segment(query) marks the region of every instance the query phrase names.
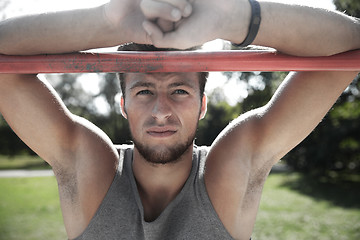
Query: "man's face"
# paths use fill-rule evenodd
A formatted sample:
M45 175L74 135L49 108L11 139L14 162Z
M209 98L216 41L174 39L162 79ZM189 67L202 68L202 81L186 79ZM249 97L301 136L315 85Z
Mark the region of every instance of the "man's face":
M160 73L154 74L132 73L126 75L125 99L122 99L122 108L129 122L130 131L132 135L135 147L146 160L152 163L161 163L163 164L175 161L192 146L196 131L199 119L205 114L206 108L206 103L205 98L200 100L198 73Z

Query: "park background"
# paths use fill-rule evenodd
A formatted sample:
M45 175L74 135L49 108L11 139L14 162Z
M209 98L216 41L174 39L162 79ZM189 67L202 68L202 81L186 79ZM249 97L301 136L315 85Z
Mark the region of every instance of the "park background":
M360 239L360 92L360 84L357 78L338 100L334 107L309 137L283 158L278 169L272 172L266 184L254 232L254 239ZM0 239L66 239L60 209L55 177L41 178L0 178ZM197 145L209 145L228 122L240 114L256 107L264 105L270 98L281 81L287 73L282 72L212 73L207 92L209 99L207 117L200 122L196 140ZM105 131L115 143L129 143L130 138L126 120L121 117L118 102L119 86L114 73L98 74L53 74L42 76L49 80L71 111L88 119ZM48 165L40 159L19 140L1 117L0 120L0 169L49 169ZM26 5L20 6L21 1L11 0L0 0L0 20L19 14L27 14ZM335 0L332 6L353 16L360 17L360 0ZM229 44L221 42L220 48L229 48ZM40 4L41 0L33 0L26 3ZM87 3L95 6L99 2L94 0Z

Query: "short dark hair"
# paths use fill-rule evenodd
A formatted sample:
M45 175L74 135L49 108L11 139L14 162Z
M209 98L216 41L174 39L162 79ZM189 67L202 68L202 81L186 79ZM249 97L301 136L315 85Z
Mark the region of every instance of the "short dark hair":
M126 44L121 45L118 47L118 51L179 51L178 49L168 48L156 48L155 46L147 44L128 43ZM207 72L199 72L199 82L200 96L200 100L201 100L204 94L205 87L209 73ZM120 87L123 95L125 98L125 74L127 73L117 73L118 78L120 82ZM186 49L189 51L199 49L197 48L192 48L190 49Z

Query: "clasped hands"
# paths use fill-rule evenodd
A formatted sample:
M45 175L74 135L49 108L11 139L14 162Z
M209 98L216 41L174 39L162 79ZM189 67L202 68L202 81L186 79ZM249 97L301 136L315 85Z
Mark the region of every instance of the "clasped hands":
M108 15L118 16L117 23L123 26L121 29L127 29L123 34L131 35L131 41L139 43L150 43L159 48L170 48L185 49L204 44L206 42L219 38L232 41L232 34L242 34L240 27L238 32L232 30L238 27L233 25L239 22L239 13L245 16L244 4L241 2L248 2L243 0L229 0L225 2L217 0L112 0L109 4L113 6L108 7L109 11Z
M186 42L188 38L192 38L191 29L187 26L189 21L193 20L195 10L196 12L195 0L141 0L140 7L146 19L142 24L142 25L148 36L151 40L152 44L158 47L174 47L182 49L197 45L196 43ZM184 36L186 30L187 32L187 37Z

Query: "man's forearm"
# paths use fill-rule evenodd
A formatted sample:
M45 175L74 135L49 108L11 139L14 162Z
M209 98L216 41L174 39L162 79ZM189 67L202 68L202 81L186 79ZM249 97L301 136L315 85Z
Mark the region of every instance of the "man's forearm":
M258 33L252 44L257 45L272 47L284 53L301 56L325 56L360 48L360 21L339 12L322 9L303 6L268 2L259 0L261 8L261 22ZM237 44L243 43L249 31L249 25L251 17L251 6L248 0L229 0L225 3L217 0L198 0L193 2L193 13L187 18L183 18L179 25L177 22L175 30L170 32L165 32L158 26L149 19L143 24L144 28L156 47L169 47L186 49L216 39L222 39L230 41ZM160 13L159 18L163 17Z
M0 53L5 54L23 55L47 53L60 53L77 51L101 47L113 46L121 42L120 34L112 28L111 24L106 21L103 11L103 6L95 8L35 15L21 17L4 21L0 23Z
M309 7L280 4L260 1L261 7L262 20L258 35L253 43L257 45L269 46L285 53L304 56L324 56L346 51L360 48L360 24L359 20L338 12L331 11Z

